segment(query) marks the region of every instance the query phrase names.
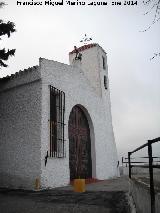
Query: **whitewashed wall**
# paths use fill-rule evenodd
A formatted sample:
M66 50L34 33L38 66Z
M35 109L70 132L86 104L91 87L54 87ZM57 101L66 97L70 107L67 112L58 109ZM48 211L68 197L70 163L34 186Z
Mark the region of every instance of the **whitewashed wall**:
M110 113L110 108L107 108L104 102L101 97L99 97L90 83L85 77L84 72L80 69L73 66L66 65L61 63L49 60L44 59L40 59L40 65L42 76L42 133L41 131L42 139L41 156L42 174L41 179L42 187L53 187L68 184L70 180L69 173L69 151L68 128L68 122L70 113L73 107L78 104L84 107L88 113L87 117L91 117L89 122L93 127L91 130L92 137L91 141L92 145L92 163L93 177L100 179L105 179L110 177L117 176L117 155L115 143L113 134L112 123ZM49 148L49 126L48 122L49 118L49 84L65 92L66 96L65 128L66 150L66 158L62 159L49 158L46 168L44 164L44 160L46 153Z
M3 80L0 86L0 176L0 186L5 186L15 188L21 188L34 189L35 178L40 178L41 184L41 188L51 188L59 186L66 185L70 182L69 159L68 121L70 113L73 107L78 104L84 111L88 119L90 129L91 139L92 167L92 177L99 179L107 179L119 175L117 169L117 152L113 133L110 100L109 87L105 91L103 82L104 74L108 75L108 70L102 70L102 55L105 56L103 49L99 47L92 48L91 53L87 52L89 66L86 61L81 67L81 64L66 65L55 61L44 59L40 59L39 67L32 70L26 71L14 76L8 80ZM50 134L49 127L50 111L49 84L64 92L66 96L65 127L65 134L66 158L49 158L45 167L45 158L47 151L49 151ZM94 64L93 60L92 56L97 60ZM93 68L93 73L89 70Z
M100 68L99 57L98 52L100 48L99 46L94 46L94 47L81 51L82 55L81 67L85 72L85 76L88 80L92 86L95 90L97 94L101 95L101 82L99 68ZM75 53L73 54L69 54L69 60L71 65L75 64L74 63L74 59L76 54Z
M35 71L24 73L14 78L15 79L6 80L0 83L0 150L0 187L23 188L30 189L34 189L35 179L40 177L40 138L41 106L41 86L40 75L38 71L34 70Z

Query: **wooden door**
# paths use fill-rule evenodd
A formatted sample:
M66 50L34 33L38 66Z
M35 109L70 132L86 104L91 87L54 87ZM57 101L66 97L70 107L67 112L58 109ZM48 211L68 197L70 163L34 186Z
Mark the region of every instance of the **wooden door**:
M83 111L80 107L76 106L72 109L69 120L69 158L70 174L70 178L71 180L77 178L83 178L87 179L92 177L92 172L91 151L90 131L87 119Z

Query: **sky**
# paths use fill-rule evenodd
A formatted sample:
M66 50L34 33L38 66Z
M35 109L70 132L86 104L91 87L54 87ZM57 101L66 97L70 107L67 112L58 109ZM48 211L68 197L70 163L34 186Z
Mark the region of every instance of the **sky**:
M29 5L17 5L17 0L6 0L7 5L0 10L0 19L15 22L17 32L12 34L10 38L4 36L0 42L2 48L15 48L16 52L15 57L10 58L8 62L9 67L0 69L0 77L5 76L38 64L39 57L50 59L68 64L68 53L72 50L75 45L80 46L81 45L79 41L83 38L85 33L92 38L94 43L98 43L107 52L108 68L110 87L113 125L115 138L119 157L126 156L128 151L131 151L149 140L160 136L160 56L150 60L156 53L160 52L160 21L155 23L150 29L144 32L150 25L153 20L155 11L151 11L148 15L144 15L150 8L144 5L141 1L137 1L137 5L124 5L125 0L121 1L122 5L113 5L111 0L107 0L108 6L68 6L64 0L64 5L55 6L51 6L44 5L45 0L41 0L43 5L37 5L33 6ZM155 145L154 154L160 156L160 146ZM86 4L92 1L86 0Z

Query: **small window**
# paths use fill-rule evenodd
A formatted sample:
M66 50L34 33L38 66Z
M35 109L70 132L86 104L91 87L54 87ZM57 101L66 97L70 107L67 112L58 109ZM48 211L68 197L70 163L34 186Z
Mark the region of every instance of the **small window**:
M106 90L107 88L107 78L108 77L104 76L104 86Z
M102 56L103 65L103 69L106 69L106 65L105 58L106 57Z
M52 157L60 158L61 157L65 157L65 146L64 141L65 143L64 136L64 121L65 103L65 93L51 86L50 87L50 147L49 156Z

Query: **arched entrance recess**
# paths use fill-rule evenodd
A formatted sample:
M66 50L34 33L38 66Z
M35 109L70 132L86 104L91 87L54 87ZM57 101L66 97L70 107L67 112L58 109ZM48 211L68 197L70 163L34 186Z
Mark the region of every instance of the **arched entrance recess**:
M92 168L91 151L91 147L90 130L87 118L83 110L77 105L72 108L69 119L69 126L68 124L69 130L69 157L70 175L70 179L72 180L76 178L83 178L87 179L92 177Z

